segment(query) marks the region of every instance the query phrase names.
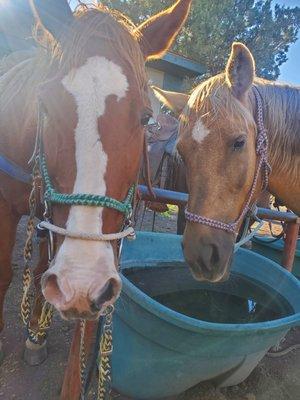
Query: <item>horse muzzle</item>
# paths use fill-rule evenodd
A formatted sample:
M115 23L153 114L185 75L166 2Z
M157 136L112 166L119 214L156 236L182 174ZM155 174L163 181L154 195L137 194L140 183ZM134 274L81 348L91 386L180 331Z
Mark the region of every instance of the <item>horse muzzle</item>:
M195 232L187 227L184 234L182 246L185 258L195 279L200 281L217 282L225 281L229 277L230 269L234 246L234 242L233 235L220 231L216 231L214 228L202 227Z

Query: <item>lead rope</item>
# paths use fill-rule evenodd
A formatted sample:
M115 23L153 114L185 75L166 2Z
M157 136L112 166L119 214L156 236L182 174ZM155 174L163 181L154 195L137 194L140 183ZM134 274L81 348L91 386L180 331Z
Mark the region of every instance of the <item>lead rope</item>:
M107 309L104 317L104 321L101 336L98 354L99 374L98 379L97 400L109 400L111 393L111 356L113 349L113 318L114 306L110 305ZM85 337L85 330L86 324L85 320L81 320L80 323L80 351L79 349L80 367L81 393L80 400L85 400L85 391L87 375L86 373L87 367L87 358L84 341Z
M98 324L104 323L103 324L100 330L100 341L97 358L98 364L98 369L99 373L98 377L97 400L110 400L111 396L111 386L112 382L111 375L111 356L113 349L113 320L114 306L110 304L106 309L104 317L103 315ZM86 325L85 320L80 320L80 347L79 351L80 365L81 393L80 400L85 400L85 395L89 384L88 379L90 378L86 372L87 368L87 359L84 342L85 330ZM120 258L123 246L123 237L119 243L118 257ZM135 234L126 236L128 240L135 240ZM131 226L131 221L130 218L127 222L127 226ZM99 340L98 333L96 339Z
M80 365L80 371L81 389L81 393L80 400L84 400L85 398L85 391L86 371L86 354L84 341L85 337L85 333L86 321L84 320L80 320L80 346L79 355L80 361L79 359Z
M97 400L110 400L111 396L111 386L112 382L111 375L111 356L113 349L113 318L114 306L110 304L105 311L105 315L101 317L99 324L103 324L99 331L100 333L100 340L97 357L99 374L98 377ZM80 320L80 347L79 351L80 365L81 393L80 400L85 400L85 396L88 388L90 376L86 373L87 369L87 357L84 344L85 328L86 324L85 320ZM122 251L124 237L121 237L119 243L118 257L120 258ZM131 214L124 228L123 232L126 232L131 225ZM135 232L128 234L125 236L129 240L136 240ZM96 340L99 340L98 333Z
M113 329L113 318L114 306L112 305L108 307L105 317L102 334L99 349L98 358L99 366L98 389L97 400L109 400L111 395L111 356L113 349L113 335L112 337Z
M39 165L39 159L37 154L34 160L32 188L29 198L29 216L27 224L27 237L24 248L23 253L24 260L25 262L23 274L23 291L21 303L21 317L26 328L29 340L35 344L39 344L45 340L47 332L51 324L53 313L53 308L49 303L44 302L41 314L38 320L38 325L37 330L30 327L31 309L32 311L30 296L30 291L33 280L33 276L31 266L33 247L33 239L35 231L35 225L34 221L36 213L36 200L38 193L38 181L40 180Z

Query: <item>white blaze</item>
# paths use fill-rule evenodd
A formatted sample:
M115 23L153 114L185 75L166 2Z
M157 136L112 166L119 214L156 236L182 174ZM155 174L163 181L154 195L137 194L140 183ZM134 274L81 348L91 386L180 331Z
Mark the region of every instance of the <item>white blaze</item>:
M192 132L192 138L200 144L210 132L204 125L201 120L201 118L199 118L196 122L194 126Z
M128 86L127 79L119 66L103 57L96 56L88 59L84 65L77 69L70 72L62 81L64 87L73 97L77 106L78 122L75 132L76 157L76 165L77 173L74 185L73 193L87 193L99 195L106 195L106 190L105 176L108 158L103 148L101 140L101 127L98 131L98 119L105 113L105 102L108 96L116 95L118 100L125 97ZM73 291L86 295L88 291L92 298L101 288L101 284L105 284L106 280L117 274L115 269L113 251L110 243L79 240L66 238L59 250L51 271L58 273L61 278L60 283L62 291L68 295L67 301L71 300ZM102 233L102 207L71 206L67 222L67 229L74 231L97 234Z

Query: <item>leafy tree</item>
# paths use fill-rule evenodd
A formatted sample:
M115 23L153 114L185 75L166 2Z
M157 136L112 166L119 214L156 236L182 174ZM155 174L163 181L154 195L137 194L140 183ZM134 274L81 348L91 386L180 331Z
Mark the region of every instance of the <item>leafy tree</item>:
M229 54L232 42L236 40L243 42L249 47L255 57L258 75L270 79L276 79L280 74L279 66L287 61L287 53L290 45L296 41L300 25L300 7L291 8L277 4L272 0L193 0L192 10L189 19L178 38L174 47L175 51L194 59L206 67L209 74L215 74L223 70ZM103 4L119 10L130 17L134 22L139 23L163 8L173 4L175 0L101 0Z

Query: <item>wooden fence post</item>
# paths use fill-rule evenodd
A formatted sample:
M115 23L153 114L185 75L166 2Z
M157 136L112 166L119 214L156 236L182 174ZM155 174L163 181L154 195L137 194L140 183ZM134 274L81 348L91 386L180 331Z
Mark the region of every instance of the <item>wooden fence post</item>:
M282 257L282 266L288 270L288 271L292 272L297 244L298 237L299 231L299 221L295 222L288 222L285 234L284 245L284 249Z

